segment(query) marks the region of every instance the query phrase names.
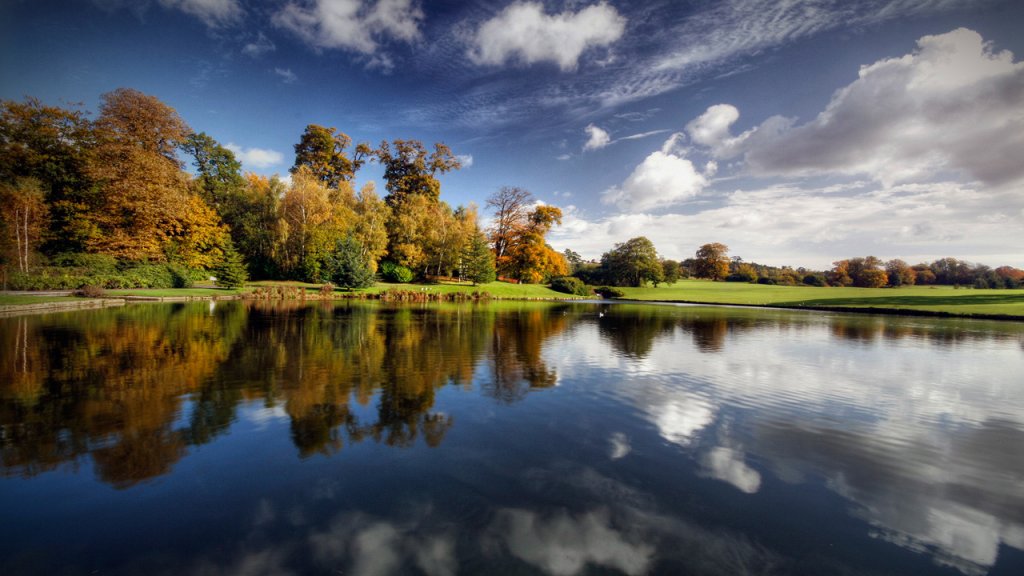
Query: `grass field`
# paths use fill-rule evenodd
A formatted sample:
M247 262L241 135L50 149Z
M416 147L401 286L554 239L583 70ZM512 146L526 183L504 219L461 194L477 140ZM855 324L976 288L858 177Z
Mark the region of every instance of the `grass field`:
M973 315L1012 316L1024 318L1024 290L1006 290L956 289L950 286L919 286L877 289L861 288L832 288L797 286L792 287L690 280L684 280L670 286L635 288L622 288L626 299L646 301L663 301L821 308L841 308L924 311L968 316Z
M222 288L208 287L198 287L196 288L178 288L156 289L128 289L106 290L105 295L114 297L125 296L166 297L200 297L205 298L213 296L229 296L238 294L242 291Z
M378 283L372 287L353 291L354 293L375 294L390 290L424 291L438 293L462 293L485 292L496 298L521 299L541 298L546 299L558 299L573 298L573 296L552 290L546 286L540 285L519 284L519 285L502 282L494 282L475 286L470 283L451 283L443 282L434 284L406 284ZM302 288L311 293L318 293L321 285L291 281L258 281L246 285L248 290L257 287L289 286Z

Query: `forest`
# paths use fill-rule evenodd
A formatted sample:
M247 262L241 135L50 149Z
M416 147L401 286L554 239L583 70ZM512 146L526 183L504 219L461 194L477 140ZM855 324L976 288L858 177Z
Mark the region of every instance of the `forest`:
M204 132L194 132L170 105L136 90L123 88L104 94L95 120L80 109L48 106L33 98L0 104L0 179L3 273L5 287L17 289L76 288L86 283L108 288L147 287L181 287L208 276L220 277L222 285L236 286L246 278L299 280L348 287L367 286L379 274L387 280L404 282L450 276L475 282L492 282L497 274L514 281L539 282L567 273L565 259L545 242L545 234L562 220L559 208L535 203L528 192L507 187L491 196L501 219L500 229L484 235L475 205L452 207L441 199L440 175L460 168L460 162L447 146L438 142L430 149L419 141L397 139L370 147L331 127L309 124L295 145L295 161L288 180L243 172L233 153ZM386 192L382 198L372 183L355 190L355 174L369 161L383 166Z

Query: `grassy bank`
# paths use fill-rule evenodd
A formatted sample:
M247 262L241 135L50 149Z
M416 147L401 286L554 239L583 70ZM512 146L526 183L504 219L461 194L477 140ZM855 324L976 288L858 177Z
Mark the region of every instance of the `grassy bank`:
M0 306L9 306L28 305L53 302L64 302L80 300L80 298L69 296L46 296L24 295L12 295L0 294Z
M1024 318L1024 290L956 289L950 286L919 286L877 289L861 288L829 288L798 286L778 286L693 280L684 280L670 286L621 289L626 299L644 301L686 302L717 304L775 306L782 307L836 309L862 309L882 311L910 311L967 316L1003 316Z

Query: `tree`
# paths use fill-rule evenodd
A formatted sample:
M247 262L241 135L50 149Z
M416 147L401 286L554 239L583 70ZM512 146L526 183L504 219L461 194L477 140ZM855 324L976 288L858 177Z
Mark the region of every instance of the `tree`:
M503 186L487 198L486 207L494 210L494 224L487 230L494 249L496 257L499 262L504 258L509 247L521 228L525 226L529 211L528 209L533 200L533 196L529 191L517 187Z
M474 285L493 282L496 278L495 257L488 244L487 238L478 231L471 238L463 253L463 266L464 276L471 281Z
M887 262L885 265L886 272L888 277L889 285L896 287L903 285L914 285L916 281L916 273L907 263L899 259L894 259Z
M570 274L575 274L584 261L580 254L572 250L567 248L562 253L569 266Z
M666 259L662 261L662 269L663 279L665 283L670 285L676 283L681 278L682 272L681 267L679 262L671 259Z
M849 286L854 282L848 271L849 261L847 260L833 261L833 269L826 274L827 279L830 285L842 287Z
M222 260L215 270L217 285L225 288L236 289L243 287L248 278L246 267L242 257L229 240L224 249Z
M15 185L0 182L0 223L3 231L3 242L6 248L5 252L14 252L18 270L24 273L28 272L32 256L41 243L42 235L47 223L48 209L40 183L36 178L23 177L16 179Z
M358 241L351 236L347 236L336 244L334 251L327 258L326 267L327 276L334 285L348 289L364 288L373 285L374 279L374 274L364 257L364 252Z
M394 208L404 202L407 197L417 195L424 196L433 201L438 201L440 193L440 183L436 176L461 167L461 163L444 144L436 143L434 152L429 154L421 142L414 140L394 140L392 144L382 140L380 145L373 153L377 160L385 169L384 176L388 193L385 199L390 206Z
M372 182L364 186L358 194L354 208L356 216L352 234L359 243L364 252L363 256L373 272L376 272L378 263L387 252L388 240L387 224L391 214L391 209L376 193Z
M497 266L500 273L527 283L538 283L554 276L562 276L568 274L568 264L563 255L553 250L545 241L545 237L552 227L561 223L562 211L555 206L539 205L525 215L525 220L518 225L511 236L504 256L497 259Z
M630 286L639 287L649 280L656 285L663 280L663 269L653 243L645 237L636 237L624 243L616 244L614 248L602 256L601 263L606 281L610 284L617 286Z
M313 124L308 124L299 142L294 146L296 157L290 172L294 174L302 167L306 167L313 176L328 188L337 188L341 182L353 180L356 171L362 166L366 159L372 152L367 144L361 143L356 146L351 160L346 154L346 150L351 144L351 137L334 129Z
M96 230L86 240L87 250L130 260L166 260L164 248L188 204L185 199L188 194L187 178L176 155L179 147L192 132L174 109L155 98L134 90L121 88L103 95L95 132L96 144L90 157L89 174L101 187L98 204L82 217Z
M723 279L728 275L730 260L728 256L728 247L720 243L710 243L701 246L697 251L694 261L694 275L699 278L705 278L715 280L719 280Z
M228 215L226 209L232 198L240 193L246 184L241 174L241 164L235 157L233 152L222 146L210 136L202 132L190 134L181 146L193 159L193 163L197 171L196 183L200 197L224 218Z
M81 111L45 105L32 97L22 103L7 101L0 102L0 182L16 187L19 178L33 178L37 180L48 204L49 220L45 243L42 249L48 253L82 251L87 237L94 231L84 216L96 207L92 183L87 174L88 159L94 139L93 125Z

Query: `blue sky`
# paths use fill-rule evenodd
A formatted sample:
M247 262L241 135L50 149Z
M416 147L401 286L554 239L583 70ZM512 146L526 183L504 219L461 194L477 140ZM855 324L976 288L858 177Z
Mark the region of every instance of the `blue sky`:
M949 255L995 265L1024 266L1024 40L1024 4L998 0L807 0L473 2L397 0L5 0L0 3L0 98L36 96L51 104L78 102L95 111L100 94L125 85L156 96L176 108L189 124L235 149L248 171L285 174L293 159L292 147L307 123L335 126L358 141L406 138L444 142L472 162L443 178L443 198L452 205L483 201L502 184L526 187L541 201L562 207L567 217L551 243L593 257L632 237L646 234L665 257L686 258L703 242L723 242L746 261L822 268L839 258L870 254L916 262ZM382 191L379 166L360 171L357 182L375 181Z

